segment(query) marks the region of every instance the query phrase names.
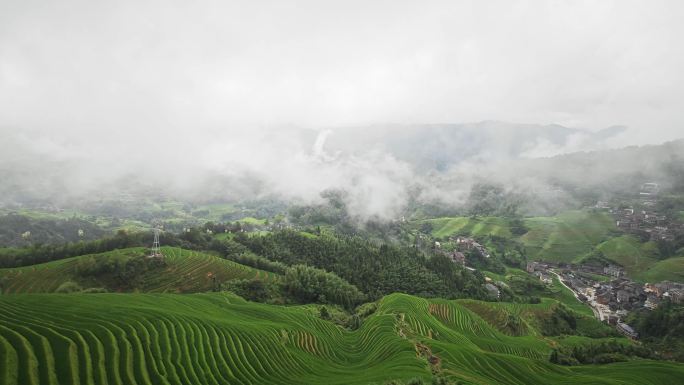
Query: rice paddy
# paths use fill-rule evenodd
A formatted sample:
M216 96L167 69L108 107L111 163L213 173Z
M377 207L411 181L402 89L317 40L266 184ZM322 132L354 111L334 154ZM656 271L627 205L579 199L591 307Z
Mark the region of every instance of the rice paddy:
M33 294L0 296L0 383L9 385L100 384L380 384L393 379L404 380L419 378L429 382L434 372L464 384L674 384L684 376L684 365L643 360L616 364L569 367L553 365L546 360L554 341L530 333L517 337L505 335L458 301L428 300L401 294L389 295L381 300L377 311L366 319L358 330L350 331L318 318L303 306L288 307L251 303L229 293L187 294ZM544 308L549 303L535 305L513 305L520 307L533 306Z
M238 278L260 278L266 280L278 279L275 274L246 266L206 253L171 247L163 247L162 250L166 263L165 267L146 272L141 278L142 285L138 290L146 292L159 292L190 293L211 290L214 281L221 282ZM52 293L66 281L78 281L77 270L78 263L85 258L123 258L127 256L145 254L146 250L142 248L129 248L98 254L81 256L35 265L18 268L0 269L0 276L3 279L3 293ZM102 282L96 280L86 281L82 284L94 287L102 286Z

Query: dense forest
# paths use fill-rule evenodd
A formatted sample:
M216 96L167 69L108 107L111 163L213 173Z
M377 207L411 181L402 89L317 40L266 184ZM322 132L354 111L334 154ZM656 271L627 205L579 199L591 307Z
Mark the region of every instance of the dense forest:
M460 268L443 256L428 256L413 247L405 247L383 244L379 246L368 240L355 236L337 236L329 234L315 235L288 230L284 230L261 236L248 236L241 233L236 236L234 241L247 247L251 251L270 260L288 265L304 264L335 273L357 287L372 298L377 298L393 292L400 292L430 297L456 298L460 297L485 298L486 294L481 287L484 281L483 275Z
M103 236L106 232L98 226L89 221L80 218L56 219L36 219L28 216L10 213L10 214L0 216L0 244L4 247L22 247L34 244L59 244L67 242L75 242L85 240L94 240Z

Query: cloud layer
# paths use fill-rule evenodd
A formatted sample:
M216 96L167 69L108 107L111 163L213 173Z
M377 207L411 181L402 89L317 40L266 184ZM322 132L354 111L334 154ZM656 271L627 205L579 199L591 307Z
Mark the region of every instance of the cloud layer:
M8 1L0 3L0 134L5 144L0 157L4 171L37 191L57 185L77 193L114 185L132 176L173 191L193 191L217 175L233 186L225 195L271 190L285 196L314 200L323 188L350 187L354 211L374 215L396 212L412 184L425 184L415 161L394 146L421 124L502 121L537 123L545 131L524 141L523 148L509 148L529 127L502 124L470 127L477 133L449 139L485 138L489 146L434 147L440 142L433 136L417 151L422 159L433 149L442 150L442 158L431 159L439 169L459 160L464 173L474 164L517 157L537 157L582 150L661 142L679 137L684 119L684 47L678 37L684 35L684 4L679 1L556 1L543 3L520 1L358 1L322 2L126 1L108 2L70 0L58 2ZM566 131L557 142L551 133L565 130L550 123L583 129ZM615 125L625 126L601 136L600 130ZM450 190L437 195L460 196ZM47 174L37 182L30 177Z

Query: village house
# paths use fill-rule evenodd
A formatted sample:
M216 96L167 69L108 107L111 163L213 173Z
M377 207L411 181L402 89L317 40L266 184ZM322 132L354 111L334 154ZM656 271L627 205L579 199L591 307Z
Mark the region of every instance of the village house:
M603 305L607 305L612 301L613 295L612 291L608 288L604 287L602 287L596 292L595 299L596 297L596 302Z
M684 284L679 283L670 281L663 281L652 285L652 287L658 296L662 296L669 291L673 289L684 289Z
M628 303L630 299L630 294L628 291L624 290L618 290L616 294L616 299L618 303Z
M451 258L454 263L458 265L465 266L466 257L463 253L458 251L455 251L451 254Z
M647 296L647 299L644 303L644 307L645 307L652 310L658 307L660 303L660 300L657 295L656 295L652 293Z
M608 265L603 268L603 273L606 275L612 276L616 278L619 278L624 275L624 271L621 267L613 265Z
M669 295L671 301L676 304L680 304L684 302L684 289L675 288L668 291Z
M475 242L472 238L462 237L458 236L460 237L456 237L455 242L459 248L460 247L463 250L469 250L473 248L473 243Z
M499 291L498 287L490 283L486 283L488 284L485 284L485 288L487 291L490 298L499 299L500 295L500 291Z
M632 339L636 339L638 338L638 334L632 327L625 323L621 322L617 322L618 330L620 332L626 336Z
M473 238L461 237L460 236L456 238L455 242L460 250L476 250L482 257L489 258L490 256L485 247L477 242Z

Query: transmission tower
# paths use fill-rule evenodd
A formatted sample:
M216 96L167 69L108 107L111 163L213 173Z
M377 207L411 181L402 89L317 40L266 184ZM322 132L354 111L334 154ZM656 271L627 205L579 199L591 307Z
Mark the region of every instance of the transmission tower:
M160 245L159 239L160 229L155 227L154 230L154 238L153 245L151 249L151 257L162 257L163 255L161 254Z

